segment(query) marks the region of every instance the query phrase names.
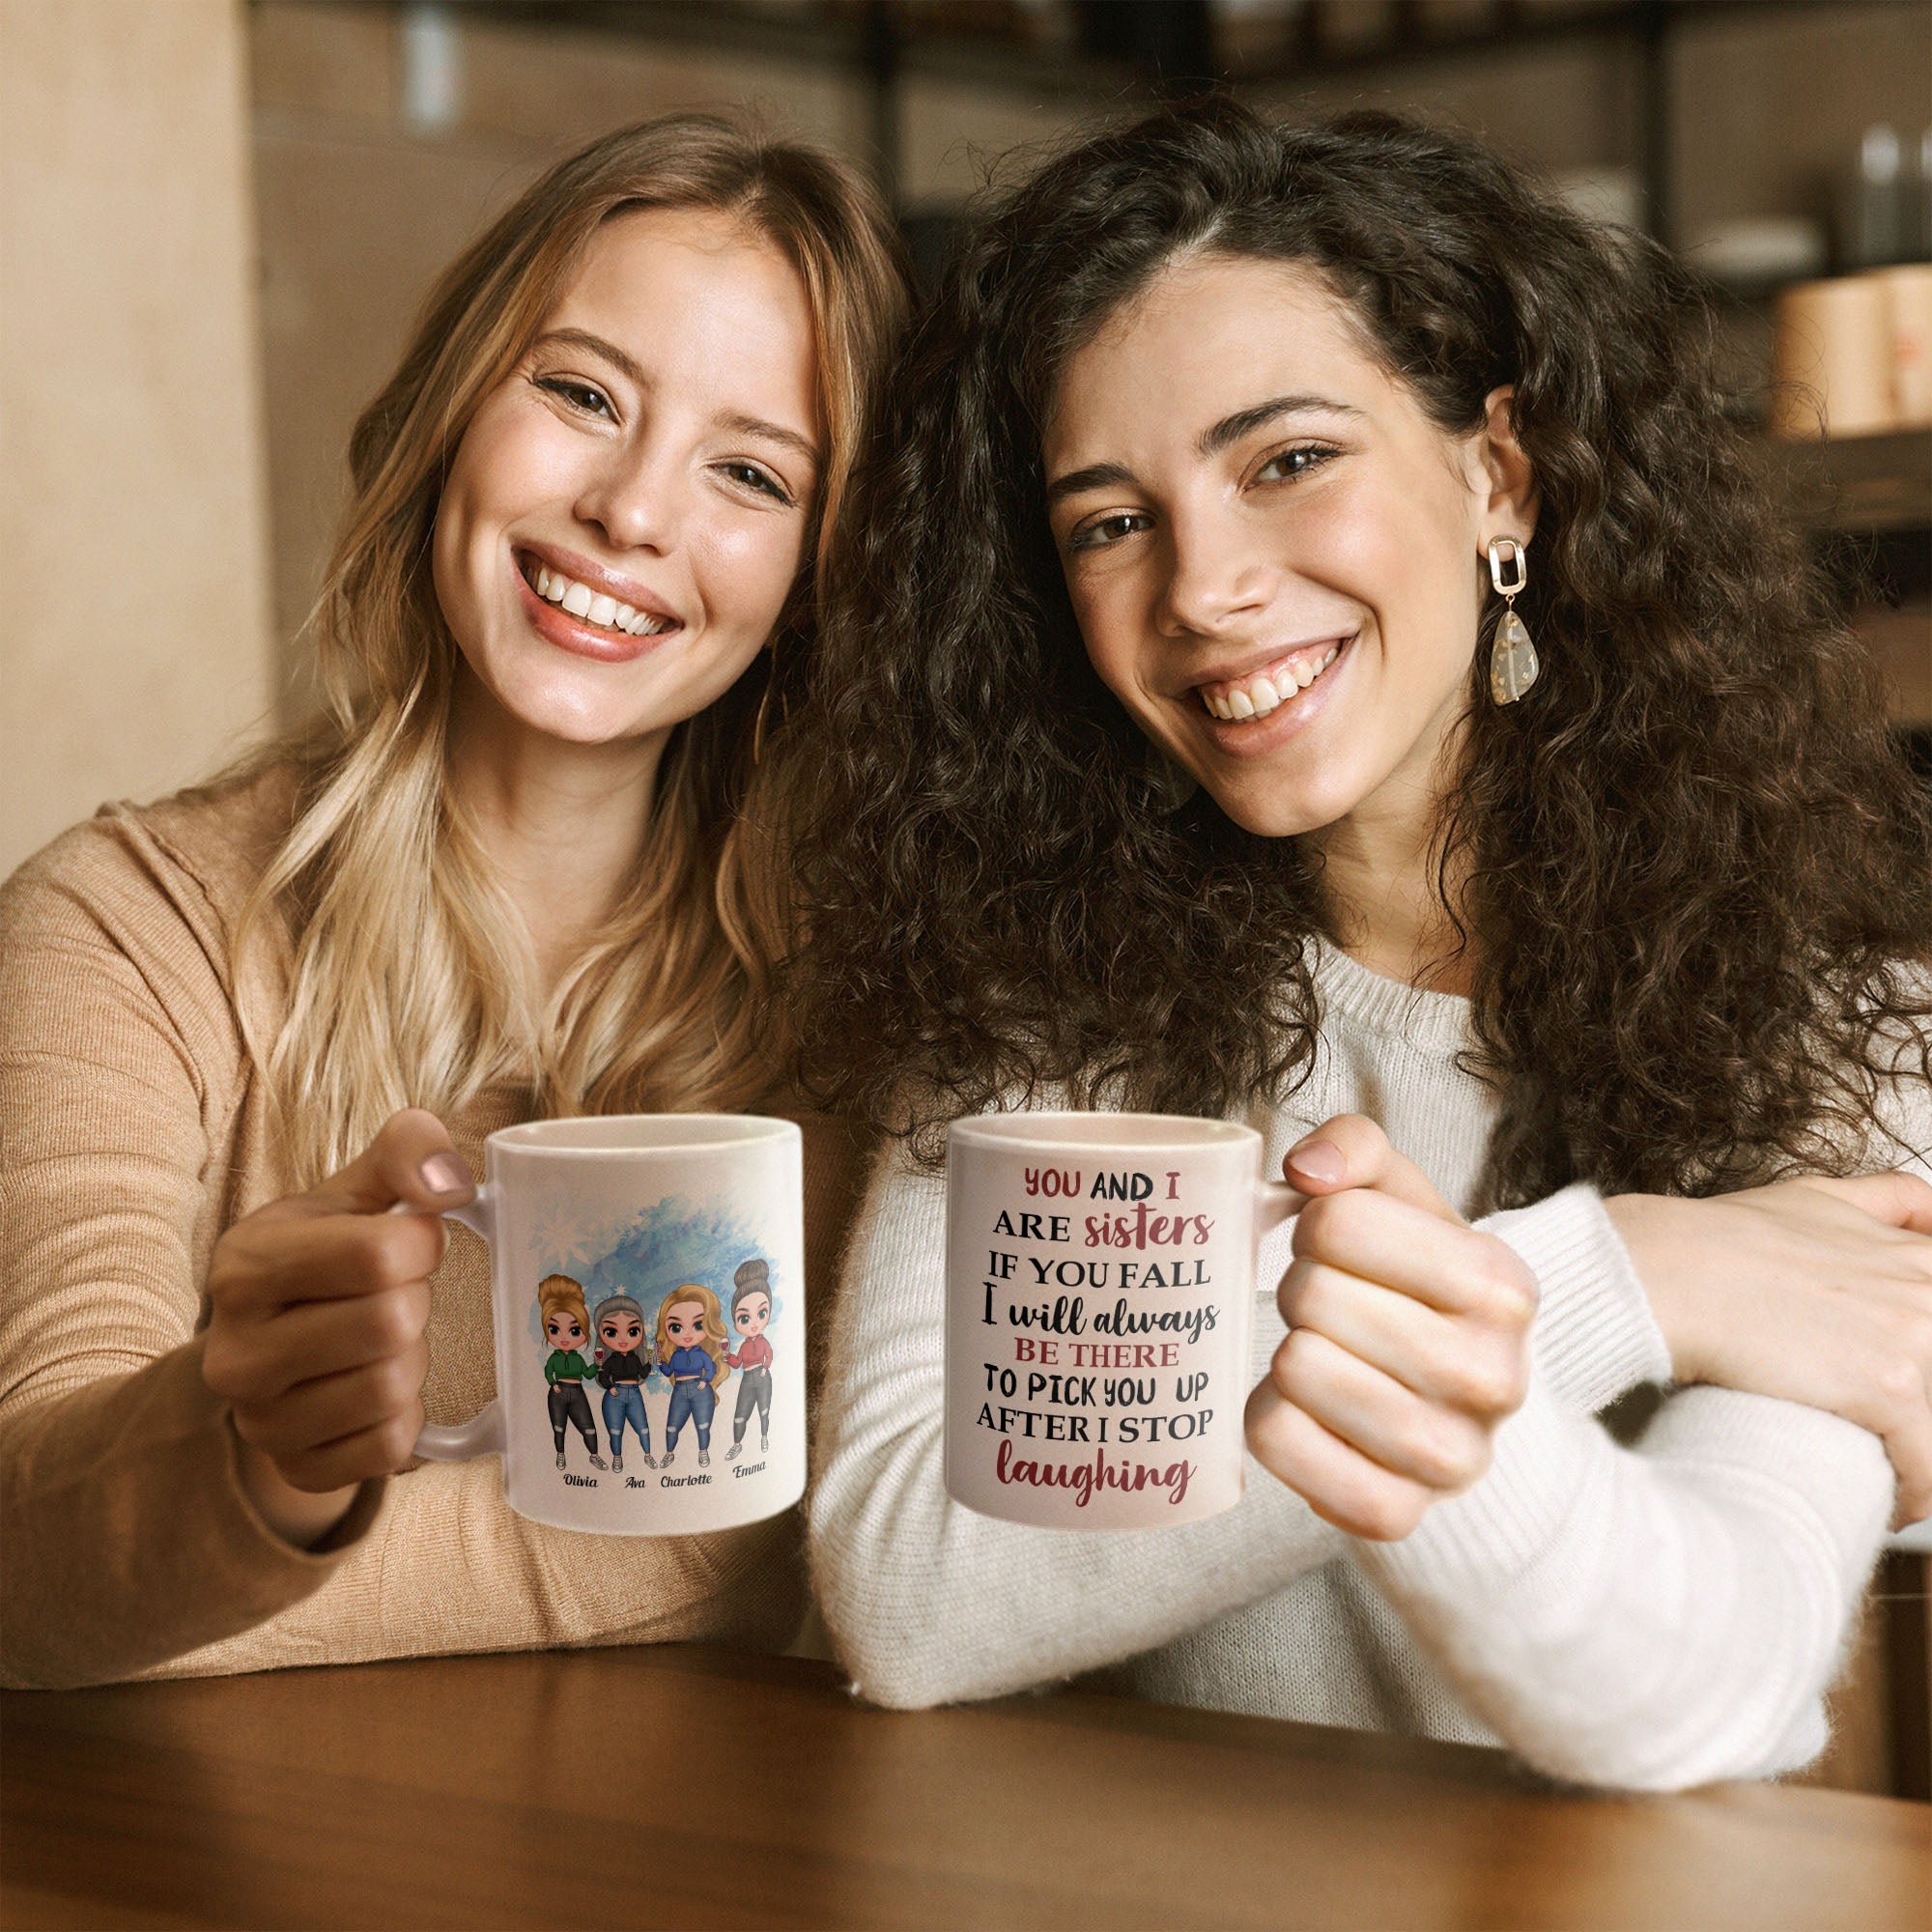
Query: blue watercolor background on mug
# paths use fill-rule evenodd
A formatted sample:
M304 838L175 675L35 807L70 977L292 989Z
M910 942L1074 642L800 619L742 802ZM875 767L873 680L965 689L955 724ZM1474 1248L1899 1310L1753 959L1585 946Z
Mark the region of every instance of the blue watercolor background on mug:
M554 1272L569 1276L582 1284L594 1325L597 1305L613 1294L629 1294L640 1304L648 1330L654 1327L659 1309L674 1288L696 1282L717 1293L729 1331L730 1301L736 1267L749 1259L765 1260L770 1271L771 1324L776 1327L783 1311L783 1271L776 1256L726 1207L702 1206L681 1196L668 1196L635 1215L628 1210L614 1217L607 1209L574 1214L560 1202L544 1218L529 1241L532 1286ZM533 1293L529 1307L528 1330L533 1346L548 1352L539 1305Z

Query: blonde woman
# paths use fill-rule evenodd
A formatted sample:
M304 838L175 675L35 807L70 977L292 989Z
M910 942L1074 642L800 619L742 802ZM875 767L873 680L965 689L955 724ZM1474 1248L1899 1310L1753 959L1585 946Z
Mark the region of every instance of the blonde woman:
M544 1373L548 1390L548 1407L558 1469L566 1468L566 1427L574 1425L582 1435L590 1463L599 1470L608 1466L601 1455L584 1383L596 1377L595 1351L590 1346L591 1325L581 1284L567 1275L552 1274L539 1283L538 1300L542 1330L547 1349Z
M699 1284L684 1284L673 1290L660 1308L656 1330L657 1365L672 1386L661 1468L671 1464L680 1434L687 1420L695 1424L698 1440L697 1463L708 1467L710 1430L716 1407L716 1392L730 1373L726 1357L727 1339L721 1302L714 1292Z
M870 388L904 308L896 247L878 201L846 167L815 152L687 116L614 133L554 168L446 271L394 377L355 428L351 499L314 627L327 707L322 726L213 785L142 810L116 806L57 840L0 889L0 1676L11 1685L57 1685L430 1652L665 1637L784 1643L799 1618L795 1520L687 1543L577 1538L511 1516L493 1462L404 1469L421 1420L469 1414L493 1391L486 1264L422 1209L466 1201L486 1133L532 1115L779 1104L763 988L774 943L763 833L777 821L763 740L781 738ZM857 1151L824 1122L807 1122L808 1259L824 1280L849 1206Z

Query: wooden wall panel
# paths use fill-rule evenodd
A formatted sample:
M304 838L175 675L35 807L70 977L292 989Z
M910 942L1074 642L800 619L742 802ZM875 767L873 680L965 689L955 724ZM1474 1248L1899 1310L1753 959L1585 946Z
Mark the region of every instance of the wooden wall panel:
M1364 105L1391 109L1471 131L1512 156L1546 172L1560 173L1634 163L1637 120L1636 65L1626 43L1588 38L1567 45L1537 42L1479 54L1451 55L1384 69L1367 68L1304 84L1253 91L1253 97L1276 110L1301 117Z
M1889 121L1911 146L1932 120L1932 7L1840 0L1823 7L1701 15L1679 30L1672 74L1677 100L1672 160L1679 236L1691 237L1710 222L1737 216L1827 213L1833 181L1855 162L1860 134L1870 124Z
M242 24L234 0L0 0L0 459L7 503L0 520L0 575L9 586L0 709L0 873L106 798L155 796L197 778L235 751L273 704L267 619L257 345Z

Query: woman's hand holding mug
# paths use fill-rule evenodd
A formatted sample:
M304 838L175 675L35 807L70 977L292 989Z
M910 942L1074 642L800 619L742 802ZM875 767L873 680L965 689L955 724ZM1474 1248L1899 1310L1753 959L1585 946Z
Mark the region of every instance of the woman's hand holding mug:
M268 1522L293 1543L311 1546L342 1520L361 1481L397 1470L411 1458L422 1421L431 1276L442 1257L448 1234L440 1212L471 1199L474 1183L440 1120L422 1109L393 1115L360 1156L308 1192L272 1203L228 1228L213 1251L203 1374L209 1387L231 1404L244 1486Z
M1289 1182L1310 1198L1296 1218L1293 1261L1277 1296L1290 1332L1246 1406L1246 1436L1255 1459L1329 1521L1356 1536L1389 1542L1409 1534L1432 1505L1471 1486L1489 1466L1495 1429L1521 1406L1529 1382L1529 1338L1538 1299L1535 1277L1506 1243L1467 1226L1375 1123L1360 1116L1338 1116L1289 1151L1283 1167Z

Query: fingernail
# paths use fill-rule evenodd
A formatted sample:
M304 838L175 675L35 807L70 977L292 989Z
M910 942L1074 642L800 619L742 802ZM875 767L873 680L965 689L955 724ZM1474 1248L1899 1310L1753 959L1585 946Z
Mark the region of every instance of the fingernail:
M453 1152L440 1152L425 1158L419 1169L419 1176L424 1184L433 1194L445 1194L462 1191L472 1185L472 1179L467 1165Z
M1304 1178L1324 1184L1335 1185L1345 1180L1347 1173L1346 1159L1341 1150L1332 1143L1322 1140L1315 1140L1293 1148L1288 1156L1289 1164Z

